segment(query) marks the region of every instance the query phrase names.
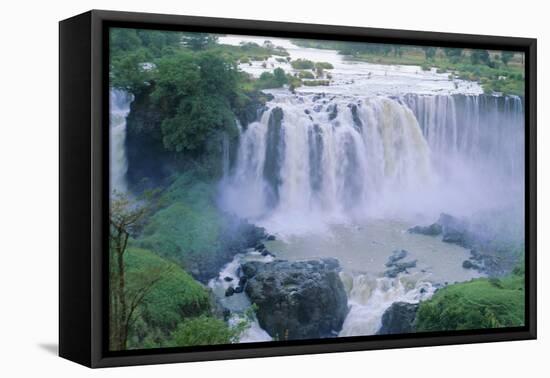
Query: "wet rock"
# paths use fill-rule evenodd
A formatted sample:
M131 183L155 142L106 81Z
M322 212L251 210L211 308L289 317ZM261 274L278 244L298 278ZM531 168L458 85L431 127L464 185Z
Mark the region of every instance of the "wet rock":
M276 240L276 237L273 235L268 235L266 238L267 241L272 241Z
M382 325L377 334L402 334L415 332L415 328L414 324L419 305L405 302L395 302L385 311L382 317Z
M470 252L470 259L476 261L482 261L483 257L483 255L475 249L472 249Z
M466 248L470 246L469 240L471 239L468 230L468 224L466 220L458 218L448 214L442 213L437 223L442 227L443 240L444 242L457 244Z
M431 236L437 236L441 234L442 233L442 229L441 225L437 223L434 223L428 226L415 226L409 229L408 232L411 233L426 235Z
M475 264L473 264L470 260L466 260L462 262L462 267L466 269L473 269L477 267Z
M390 269L389 269L384 272L384 276L388 277L389 278L395 278L401 273L408 273L408 269L416 267L417 263L417 259L409 262L396 262L392 264Z
M264 249L261 253L261 254L263 257L272 256L270 257L275 257L275 255L266 249Z
M231 315L231 311L228 309L224 309L223 312L223 318L225 321L229 320L229 319Z
M303 339L331 337L340 330L348 312L347 299L343 284L339 276L340 266L337 259L328 258L326 259L292 262L281 260L265 263L257 261L246 262L242 266L242 272L247 278L245 291L252 302L258 306L256 314L261 327L265 329L271 336L280 340Z
M229 287L226 289L225 296L227 297L232 296L235 292L234 288L233 287Z
M244 289L243 288L242 286L238 286L234 289L234 293L242 293Z
M233 281L233 278L228 276L226 276L225 278L224 276L224 281L229 282Z
M336 104L331 104L327 107L327 111L329 114L329 120L331 121L335 119L337 117L338 113L338 109Z
M260 252L264 250L265 250L265 245L262 243L258 243L254 248L255 251L259 251Z
M313 107L313 111L317 112L317 113L321 111L322 109L322 105L318 104Z
M385 263L386 267L390 267L394 265L397 261L404 259L406 257L408 253L407 251L402 249L403 250L395 250L393 251L391 256L388 259L387 263L386 264Z
M282 182L281 171L282 158L285 154L285 146L283 137L282 124L284 113L280 107L275 107L271 112L268 120L268 124L265 158L263 170L263 175L265 180L268 185L267 198L267 204L271 207L275 206L279 200L279 187Z
M356 104L349 104L348 106L350 109L352 114L352 118L355 126L358 130L362 130L363 126L363 124L358 114L358 108Z
M245 276L241 276L239 279L238 286L243 287L245 286L243 285L245 285L247 281L247 277Z

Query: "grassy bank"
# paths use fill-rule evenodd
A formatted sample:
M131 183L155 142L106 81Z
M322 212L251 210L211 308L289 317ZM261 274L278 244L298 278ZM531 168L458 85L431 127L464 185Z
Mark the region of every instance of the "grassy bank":
M507 327L518 327L524 325L525 303L525 296L524 273L523 269L516 269L512 274L501 279L491 278L485 278L475 279L468 282L450 285L440 290L429 300L421 303L416 317L416 328L418 332L429 331L480 329Z

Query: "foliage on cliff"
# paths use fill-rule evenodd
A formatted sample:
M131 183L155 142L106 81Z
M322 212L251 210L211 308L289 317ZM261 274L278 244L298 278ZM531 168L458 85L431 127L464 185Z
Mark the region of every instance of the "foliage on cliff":
M245 59L264 59L273 55L288 55L285 50L268 42L261 46L249 43L238 46L219 45L214 35L126 29L114 28L110 35L110 85L134 94L136 104L146 104L148 114L162 114L148 127L149 137L161 141L165 150L176 154L197 156L204 154L210 140L218 138L223 133L231 137L237 134L236 120L250 104L262 100L259 90L267 88L280 87L288 82L287 76L280 68L255 80L237 68L237 63ZM144 102L143 97L150 98Z

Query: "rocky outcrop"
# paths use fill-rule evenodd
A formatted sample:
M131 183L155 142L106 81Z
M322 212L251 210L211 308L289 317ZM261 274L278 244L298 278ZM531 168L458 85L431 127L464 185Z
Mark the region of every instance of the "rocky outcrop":
M415 328L414 324L419 304L408 303L404 302L395 302L385 311L382 317L382 325L377 334L402 334L415 332Z
M265 263L254 261L245 263L241 267L242 274L246 279L245 291L253 304L257 305L256 315L261 326L276 340L311 339L333 337L340 331L345 318L348 312L347 299L343 284L339 276L340 266L337 259L328 258L317 260L293 262L282 260Z
M260 119L263 112L267 110L266 102L272 100L273 96L260 91L256 91L248 94L248 98L244 105L236 109L235 110L236 115L242 125L245 126Z
M508 244L495 242L497 238L494 234L483 225L474 223L465 218L456 217L446 213L442 213L436 223L428 226L416 226L409 229L409 233L415 233L433 236L441 235L443 242L455 244L470 250L470 256L468 260L463 261L462 267L465 269L472 269L486 274L492 277L504 276L512 271L518 262L518 256Z
M437 223L434 223L428 226L415 226L409 229L408 232L411 233L420 234L430 236L437 236L441 234L442 233L442 229L441 225Z
M408 273L408 269L416 267L417 263L417 260L410 261L406 262L402 261L409 253L405 250L395 250L389 257L385 265L389 269L384 272L384 276L391 278L395 278L401 273Z
M222 267L233 259L236 254L241 253L248 249L261 244L266 239L267 235L264 228L260 227L231 215L225 214L224 217L223 228L219 240L219 246L217 250L207 254L197 254L185 262L186 270L192 274L194 278L206 284L212 278L217 276Z

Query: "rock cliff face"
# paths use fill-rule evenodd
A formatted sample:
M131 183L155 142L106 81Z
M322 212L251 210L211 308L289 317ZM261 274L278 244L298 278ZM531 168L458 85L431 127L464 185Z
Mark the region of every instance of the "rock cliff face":
M277 340L307 339L335 337L340 330L348 312L347 299L343 284L338 273L340 269L338 259L327 258L318 260L292 262L281 260L265 263L255 261L242 264L242 273L247 279L245 291L252 302L258 306L256 314L261 327Z

